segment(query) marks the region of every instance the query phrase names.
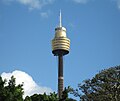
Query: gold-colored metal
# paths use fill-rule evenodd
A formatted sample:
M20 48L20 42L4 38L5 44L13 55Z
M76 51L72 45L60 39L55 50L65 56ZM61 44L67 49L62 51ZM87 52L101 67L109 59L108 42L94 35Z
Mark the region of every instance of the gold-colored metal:
M57 27L55 30L55 36L53 40L52 41L52 51L58 50L69 51L70 47L70 40L67 38L66 33L66 29L63 27Z

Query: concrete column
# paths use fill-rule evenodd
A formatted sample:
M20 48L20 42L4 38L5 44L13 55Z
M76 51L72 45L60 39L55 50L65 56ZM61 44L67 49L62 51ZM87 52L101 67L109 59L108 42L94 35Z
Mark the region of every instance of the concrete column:
M64 84L63 71L63 55L59 55L58 58L58 97L61 98L62 98L63 87L64 85L62 84Z

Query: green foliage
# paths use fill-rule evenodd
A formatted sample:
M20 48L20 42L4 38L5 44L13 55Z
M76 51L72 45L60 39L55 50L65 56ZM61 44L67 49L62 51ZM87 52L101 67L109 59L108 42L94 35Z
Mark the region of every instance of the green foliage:
M24 101L77 101L71 98L68 98L69 89L64 88L66 89L63 91L62 99L58 99L58 97L56 93L55 92L51 93L49 94L51 95L46 95L45 93L43 94L35 94L29 97L27 95Z
M62 99L58 100L61 101L77 101L71 98L68 98L68 93L72 92L71 91L71 89L69 85L67 89L65 86L65 88L62 95Z
M50 93L49 97L48 95L49 101L58 101L58 97L56 93L54 92L52 93Z
M0 101L5 101L5 88L4 90L5 81L3 81L1 75L0 77Z
M31 97L27 96L26 96L24 101L32 101Z
M24 101L58 101L57 93L56 95L54 91L54 93L50 93L50 95L46 95L46 93L42 94L35 94L29 97L27 95Z
M3 81L1 75L0 77L0 101L23 101L23 98L22 98L24 91L23 93L23 89L22 86L24 85L17 85L16 87L15 81L15 77L14 79L13 75L9 81L7 86L5 86L6 80Z
M80 90L73 90L72 93L75 94L75 95L80 97L81 101L106 101L104 100L109 101L120 101L120 66L115 66L117 67L108 68L110 69L103 70L99 73L95 75L96 76L91 79L86 80L81 84L78 85L79 89ZM82 91L82 95L78 92L78 91Z
M15 78L12 76L8 83L8 85L6 85L6 80L3 81L1 75L0 78L0 101L74 101L76 101L70 98L68 98L69 89L64 88L66 89L63 91L62 99L59 100L57 94L55 92L51 93L48 95L45 94L47 93L41 94L35 94L29 97L30 96L26 96L24 100L23 100L23 96L24 92L23 91L23 87L22 89L23 85L22 84L16 85Z
M22 84L18 85L16 85L15 80L16 79L12 76L8 83L8 85L6 85L6 80L3 81L1 75L0 78L0 101L77 101L73 99L68 97L68 93L75 94L73 95L80 98L80 101L114 101L120 101L119 98L120 100L120 66L116 66L108 69L103 70L97 74L92 79L84 80L83 83L82 83L78 85L78 89L74 90L73 88L69 87L64 89L61 100L60 100L55 92L51 93L48 95L45 94L47 93L41 94L35 94L29 97L30 96L26 96L24 100L23 99L23 94L24 94L23 90L23 86Z

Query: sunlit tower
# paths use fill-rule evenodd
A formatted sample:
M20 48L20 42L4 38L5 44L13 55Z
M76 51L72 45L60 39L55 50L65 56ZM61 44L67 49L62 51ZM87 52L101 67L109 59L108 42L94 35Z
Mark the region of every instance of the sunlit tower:
M62 22L61 11L60 12L59 21L59 25L56 29L55 27L55 36L53 40L52 41L52 54L53 52L54 56L58 56L58 97L61 98L62 97L62 93L64 85L63 69L63 56L68 54L69 53L70 45L70 39L67 38L66 32L66 28L62 26Z

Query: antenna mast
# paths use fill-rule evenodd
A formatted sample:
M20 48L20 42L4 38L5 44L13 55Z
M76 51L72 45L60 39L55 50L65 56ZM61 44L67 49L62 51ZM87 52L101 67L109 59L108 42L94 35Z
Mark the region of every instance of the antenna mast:
M61 10L60 11L59 22L59 27L62 27L62 21Z

